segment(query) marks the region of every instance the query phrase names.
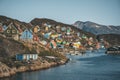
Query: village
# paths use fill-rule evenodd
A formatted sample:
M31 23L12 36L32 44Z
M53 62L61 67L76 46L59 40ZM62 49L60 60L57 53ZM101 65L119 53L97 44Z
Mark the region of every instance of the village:
M52 24L48 23L50 22L43 23L42 22L40 26L38 25L33 26L32 24L28 27L20 25L14 22L11 22L7 25L3 23L0 23L0 35L1 35L8 39L13 39L24 44L32 44L36 43L37 44L41 44L48 48L59 51L59 52L63 52L67 50L68 49L72 52L74 50L79 51L80 54L80 51L83 52L87 49L93 50L94 49L98 49L100 48L100 44L97 40L93 39L94 38L90 36L86 36L86 35L82 33L78 30L73 29L71 26L64 26ZM16 59L19 60L25 59L30 60L31 58L33 59L37 59L38 57L38 55L36 54L23 53L21 54L22 53L17 53L16 55ZM24 54L24 58L23 56Z

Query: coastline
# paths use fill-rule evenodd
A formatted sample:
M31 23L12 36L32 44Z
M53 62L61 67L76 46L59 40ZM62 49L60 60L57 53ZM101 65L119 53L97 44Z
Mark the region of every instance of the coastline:
M36 61L35 62L34 64L29 64L25 66L21 66L17 68L16 67L10 68L6 65L4 64L8 69L4 72L0 73L0 80L1 78L10 77L16 74L17 73L22 72L33 71L46 69L57 66L66 64L67 63L69 59L63 59L65 60L61 60L58 62L50 62L46 61L42 63L39 61L40 62Z

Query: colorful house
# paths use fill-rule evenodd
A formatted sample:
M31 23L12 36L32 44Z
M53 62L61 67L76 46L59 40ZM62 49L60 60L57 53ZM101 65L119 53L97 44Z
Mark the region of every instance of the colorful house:
M54 39L58 37L59 35L57 33L53 33L52 35L51 33L51 38Z
M44 37L48 39L50 38L51 32L44 34Z
M83 39L86 39L87 37L84 33L82 36Z
M51 48L55 49L57 46L56 42L53 40L51 40L50 43L49 43L45 46Z
M5 25L1 26L3 27L3 31L5 31L7 28L7 26Z
M80 32L77 32L77 36L79 37L80 36Z
M16 40L20 39L19 38L19 34L17 33L19 33L15 26L14 27L13 23L10 23L7 28L4 32L4 33L6 36L7 37L12 38Z
M48 31L49 27L47 25L45 28L45 31Z
M66 27L61 27L61 31L66 31Z
M38 42L39 41L39 37L35 34L33 36L33 41L37 41Z
M70 35L71 29L72 28L67 28L67 33L65 34Z
M27 29L25 29L20 37L20 40L27 41L31 41L29 42L33 41L33 35L31 30Z
M80 48L81 44L81 42L74 42L73 45L74 48Z
M38 54L16 54L16 60L23 61L24 60L28 60L26 61L31 60L37 60L38 58Z
M40 31L40 27L37 25L33 28L33 32L36 33L39 31Z

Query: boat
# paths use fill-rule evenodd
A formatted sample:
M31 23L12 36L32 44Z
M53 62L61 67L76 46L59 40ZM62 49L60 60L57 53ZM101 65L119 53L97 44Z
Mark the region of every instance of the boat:
M111 47L107 48L106 53L107 54L120 54L120 46L113 46L115 47Z

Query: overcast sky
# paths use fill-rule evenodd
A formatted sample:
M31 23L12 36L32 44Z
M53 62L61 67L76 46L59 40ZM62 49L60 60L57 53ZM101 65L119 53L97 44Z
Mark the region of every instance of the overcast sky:
M21 21L29 22L33 19L37 17L38 18L47 18L55 20L59 22L67 23L68 24L72 24L76 21L90 21L95 22L100 24L109 25L120 25L120 0L0 0L0 15L2 15L16 19L20 20Z

